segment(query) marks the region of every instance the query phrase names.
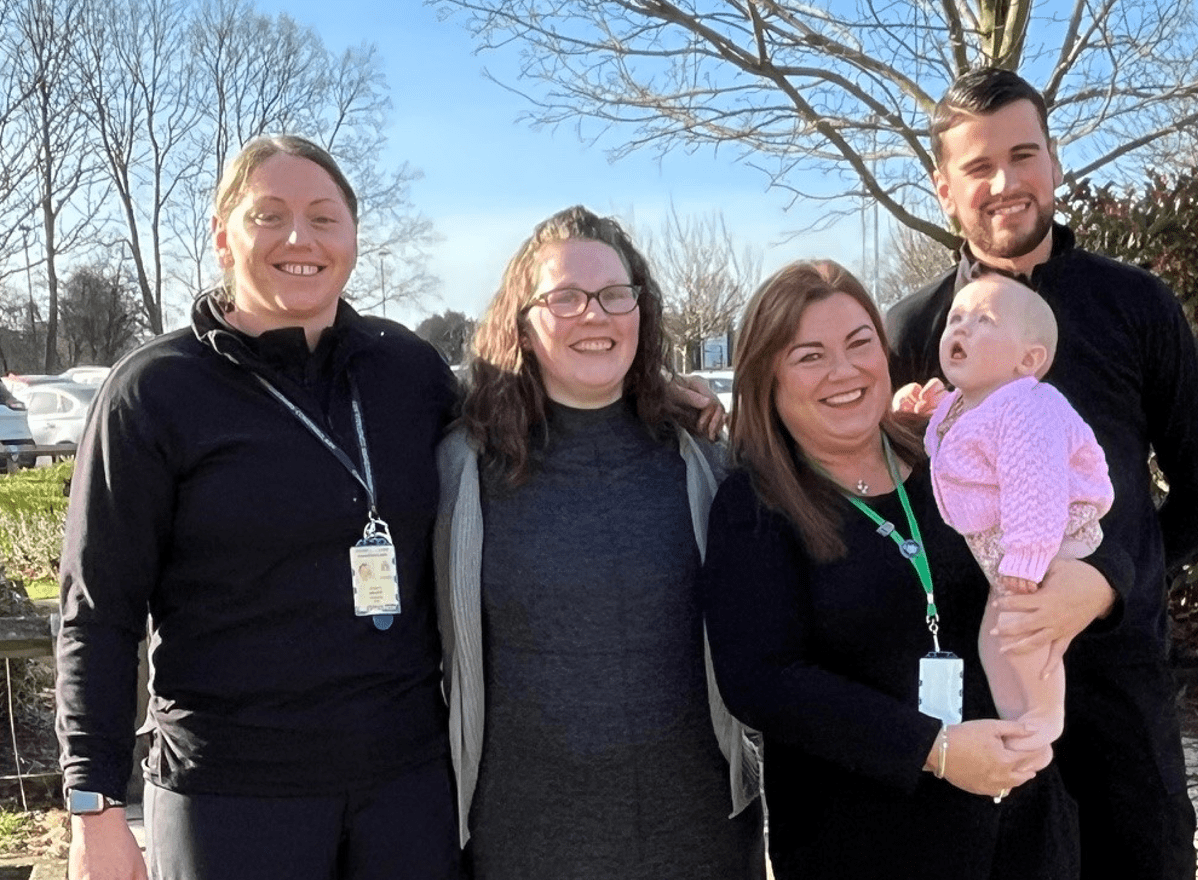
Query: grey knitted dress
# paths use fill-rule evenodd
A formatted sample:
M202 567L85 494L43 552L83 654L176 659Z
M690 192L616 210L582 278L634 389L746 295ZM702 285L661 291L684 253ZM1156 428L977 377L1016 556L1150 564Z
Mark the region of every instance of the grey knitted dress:
M704 669L701 618L694 590L699 561L685 486L685 469L675 444L652 441L627 404L620 402L600 410L551 409L551 445L528 483L513 492L483 485L484 540L482 578L486 719L480 775L469 818L473 835L468 850L477 880L527 880L531 878L645 878L649 880L761 877L760 809L758 801L733 820L727 768L711 726Z

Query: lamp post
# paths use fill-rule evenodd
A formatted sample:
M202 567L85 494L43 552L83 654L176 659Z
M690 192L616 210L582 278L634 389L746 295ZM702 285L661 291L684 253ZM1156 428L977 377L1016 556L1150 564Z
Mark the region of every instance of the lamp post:
M33 231L33 226L22 224L18 227L22 233L23 247L26 264L25 266L27 279L28 301L28 314L29 318L32 350L37 352L36 317L37 312L33 293L31 267L28 244L28 234Z
M386 249L382 249L377 253L379 265L380 279L380 285L382 297L382 317L386 318L386 304L387 300L386 279L386 265L385 258L390 256L390 251Z

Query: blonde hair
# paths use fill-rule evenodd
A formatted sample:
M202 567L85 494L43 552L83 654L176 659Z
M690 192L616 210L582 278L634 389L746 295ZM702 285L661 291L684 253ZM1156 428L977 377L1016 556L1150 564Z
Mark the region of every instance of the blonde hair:
M226 166L215 192L213 206L215 215L223 221L227 221L234 207L245 193L252 173L274 155L285 154L295 156L312 162L327 172L343 195L356 227L359 219L357 198L352 187L331 154L314 142L302 137L293 135L260 136L248 142Z

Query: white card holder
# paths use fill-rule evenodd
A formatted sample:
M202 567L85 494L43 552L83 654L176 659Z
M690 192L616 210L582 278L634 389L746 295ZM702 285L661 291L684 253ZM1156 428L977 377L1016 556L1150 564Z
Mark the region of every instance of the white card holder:
M382 541L371 544L359 544L350 548L350 556L355 614L361 616L396 615L401 612L395 550L392 544Z
M938 719L946 725L958 724L962 721L964 661L951 652L933 652L921 658L919 669L919 709L922 713Z

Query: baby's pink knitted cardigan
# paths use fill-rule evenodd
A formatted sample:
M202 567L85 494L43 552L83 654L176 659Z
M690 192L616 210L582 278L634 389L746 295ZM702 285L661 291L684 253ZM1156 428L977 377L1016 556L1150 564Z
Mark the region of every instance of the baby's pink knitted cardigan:
M999 388L976 407L961 414L940 441L936 430L961 392L953 391L939 404L927 428L924 443L930 457L935 498L945 521L961 534L981 533L1000 526L1004 553L998 573L1040 583L1050 561L1061 548L1071 502L1091 502L1103 516L1114 499L1105 456L1091 429L1057 389L1027 376Z

